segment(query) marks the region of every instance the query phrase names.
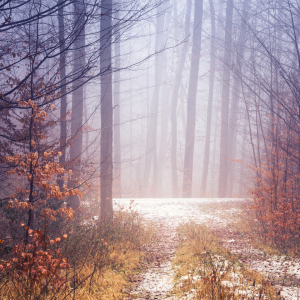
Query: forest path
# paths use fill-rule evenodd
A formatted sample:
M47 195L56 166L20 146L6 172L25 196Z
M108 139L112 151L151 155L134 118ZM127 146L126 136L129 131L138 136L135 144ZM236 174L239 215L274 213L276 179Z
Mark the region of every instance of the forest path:
M150 258L147 271L138 275L135 279L135 284L131 292L130 299L163 299L176 300L178 299L170 295L173 288L173 278L172 261L175 256L176 245L178 241L176 233L176 229L179 224L191 220L197 223L203 223L217 234L225 247L238 255L240 260L246 265L255 271L264 273L270 282L275 285L281 291L281 295L287 300L300 300L300 290L295 285L299 286L300 280L300 260L283 257L266 255L264 252L251 246L250 242L247 235L232 231L228 225L231 222L241 217L242 210L240 208L234 208L235 204L239 207L239 202L244 201L243 199L196 198L184 199L180 198L174 199L135 199L134 204L134 209L146 219L152 221L158 230L157 240L147 246L148 257ZM115 200L119 205L123 205L126 209L130 204L130 199ZM180 299L192 299L192 293L186 295L186 297ZM225 206L229 206L228 210Z
M243 201L240 199L235 199L191 198L187 199L177 198L168 199L164 198L160 199L134 199L134 209L146 219L152 221L157 228L157 240L147 246L149 261L148 263L149 267L147 271L138 275L135 279L135 284L129 299L165 299L176 300L170 293L173 288L173 277L174 273L172 269L172 261L175 256L175 248L178 241L176 233L176 229L179 224L187 221L192 220L198 223L204 223L212 229L219 229L226 226L227 221L217 215L209 213L201 209L201 206L206 206L210 204L214 204L237 201ZM130 206L130 199L116 199L115 202L119 205L124 206L125 209ZM190 299L191 295L187 295L185 299Z

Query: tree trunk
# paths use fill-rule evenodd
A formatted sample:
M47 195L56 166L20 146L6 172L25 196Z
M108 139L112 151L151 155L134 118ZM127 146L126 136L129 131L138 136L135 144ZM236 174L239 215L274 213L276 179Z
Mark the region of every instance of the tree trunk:
M211 180L210 185L210 197L211 197L215 198L217 195L217 191L216 186L217 186L216 182L217 182L215 174L216 165L217 149L217 131L217 127L215 124L214 129L214 133L213 150L212 157L211 172L210 176Z
M224 28L223 27L224 9L224 0L219 0L218 6L217 25L217 31L216 35L217 35L216 43L217 47L216 45L218 55L221 56L222 51L221 50L223 46L222 42L223 36L223 32Z
M202 176L201 189L201 195L205 197L206 195L206 191L208 172L210 154L211 124L212 119L213 99L214 88L215 72L215 66L216 62L215 60L216 44L215 33L216 35L215 22L215 15L214 4L213 0L210 0L211 28L211 43L210 64L210 68L209 91L208 104L207 115L206 134L205 141L204 160Z
M194 148L195 127L196 123L196 103L197 93L198 79L199 67L201 44L202 27L203 7L203 0L195 0L194 17L194 25L193 40L191 62L189 85L187 104L187 122L186 133L185 150L184 165L183 188L183 197L191 197L192 191L193 162Z
M158 170L156 185L154 185L154 190L157 190L157 195L161 195L162 192L163 182L164 163L166 154L167 153L168 139L165 137L168 137L168 129L169 113L170 109L169 104L169 93L168 87L169 87L165 82L162 90L162 94L161 109L161 129L160 146L158 154L158 160L159 172ZM165 55L163 68L164 67L166 71L167 65L167 58ZM166 72L163 73L165 79L167 76Z
M160 4L157 8L156 28L155 49L156 53L155 58L155 84L153 96L151 104L150 113L149 127L147 129L146 154L145 159L145 166L143 188L143 192L144 196L147 195L150 173L151 169L151 165L153 165L153 179L154 185L156 185L157 175L157 150L156 148L158 111L160 89L161 85L162 73L161 67L163 63L162 58L162 53L160 53L163 49L163 35L165 14L162 11L162 7Z
M66 149L67 127L66 116L67 110L66 87L66 62L65 53L64 20L64 15L63 6L64 0L59 0L58 3L59 8L58 11L59 34L60 54L59 68L60 72L61 88L60 92L61 96L60 111L60 150L62 154L59 159L59 163L64 167L66 160ZM59 176L58 183L60 190L62 190L64 183L63 176Z
M247 139L246 131L247 127L247 119L245 114L244 116L243 125L242 139L242 143L240 153L240 159L243 160L245 159L244 155L246 152L246 148L245 150ZM239 189L238 194L240 198L244 197L245 193L245 174L244 169L246 168L242 165L240 166L239 177Z
M240 88L241 88L240 81L240 77L242 73L242 68L244 57L245 48L245 44L247 39L247 28L246 21L248 13L248 4L249 0L244 0L243 4L241 20L240 31L237 46L236 69L233 84L232 101L230 111L229 129L228 150L228 157L234 159L235 159L236 147L236 134L237 118L238 120L237 114L239 106ZM235 166L234 168L235 163L229 160L229 171L230 177L228 193L229 196L232 196L233 190L234 176Z
M88 161L89 159L89 126L88 128L89 120L87 103L86 86L84 86L84 124L86 128L85 133L85 150L84 148L85 154L85 160Z
M232 36L232 30L233 8L233 0L227 0L226 14L225 37L225 45L223 67L222 95L221 114L221 130L220 153L220 161L219 182L219 186L218 197L223 198L227 196L228 169L228 129L229 107L230 80L231 58Z
M168 62L168 56L166 54L165 50L162 54L162 63L163 61L162 70L162 80L163 86L161 90L161 128L160 145L158 153L158 163L159 169L157 173L157 179L154 185L154 190L156 190L158 197L162 195L163 180L164 164L165 157L167 152L168 140L166 137L168 136L168 125L170 108L169 107L169 87L167 82L168 72L167 74ZM169 5L169 1L166 1L165 5L168 5L167 9L165 13L166 14L165 21L165 27L163 39L163 43L166 44L168 40L169 36L170 21L171 17L171 13Z
M70 184L72 188L77 187L80 176L80 170L82 147L82 133L83 111L83 86L84 80L80 74L82 71L85 64L85 8L82 0L78 0L74 2L75 22L75 34L77 37L74 43L74 50L73 61L74 67L73 72L76 79L73 83L72 102L71 136L72 140L72 145L70 149L70 160L73 167L73 172ZM74 195L69 197L68 205L76 209L80 204L78 196Z
M112 0L103 0L101 4L100 40L100 61L101 83L101 131L100 150L101 154L100 179L101 217L102 222L112 217L113 213L112 195L113 173L112 155L113 133L113 119L112 96L112 87L111 52L112 30Z
M115 62L114 85L114 133L113 131L114 137L114 170L115 174L114 185L114 189L116 197L121 197L121 146L120 125L121 121L120 114L120 59L120 36L119 27L116 23L116 34L114 46L115 48ZM119 18L119 12L118 11L116 17L117 23Z
M185 42L183 45L179 63L177 67L174 87L172 95L171 119L171 133L172 137L171 148L171 156L172 178L172 185L173 197L178 197L178 187L177 164L177 106L179 94L179 90L186 57L188 49L188 44L190 32L190 26L191 12L192 2L191 0L187 0L186 16L185 21L185 33L184 31Z

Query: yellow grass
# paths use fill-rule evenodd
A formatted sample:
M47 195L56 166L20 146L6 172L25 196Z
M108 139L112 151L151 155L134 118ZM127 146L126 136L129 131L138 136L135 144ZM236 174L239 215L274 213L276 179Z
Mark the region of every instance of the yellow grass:
M174 267L176 271L174 293L179 299L183 299L189 293L193 295L195 299L215 300L216 299L253 299L253 297L260 299L278 299L276 291L263 276L255 272L249 270L233 255L221 246L215 235L205 226L189 222L178 227L178 233L180 237L180 244L177 250L174 262Z
M131 285L134 280L134 275L142 270L146 265L146 254L143 247L150 242L155 233L151 224L145 222L136 214L131 211L116 213L114 222L105 228L100 224L90 228L84 225L76 223L72 224L73 232L67 240L65 246L62 250L71 266L68 270L61 271L61 275L66 278L66 282L58 291L54 292L53 282L47 283L48 277L39 284L33 285L14 270L15 277L10 275L5 277L0 280L0 299L3 300L59 299L84 299L88 300L111 299L123 299L128 296ZM104 238L107 244L106 246L101 238Z

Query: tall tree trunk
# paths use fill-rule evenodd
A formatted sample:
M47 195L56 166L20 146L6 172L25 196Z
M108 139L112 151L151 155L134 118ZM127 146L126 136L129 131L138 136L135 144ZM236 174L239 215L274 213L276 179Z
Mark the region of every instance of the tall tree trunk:
M113 139L113 124L112 91L112 72L111 65L112 61L111 57L112 25L112 0L103 0L101 4L100 38L100 48L101 52L100 57L101 85L101 132L100 149L101 155L100 177L101 219L103 221L111 218L113 214L112 194L113 174L113 165L112 161L113 157L112 149Z
M169 96L168 89L169 87L165 81L162 91L161 100L162 98L161 105L161 129L160 146L158 154L158 161L159 171L157 175L157 178L156 185L154 185L154 190L157 190L157 195L161 195L162 192L163 182L164 163L166 154L167 153L168 139L165 137L168 137L168 129L169 113L170 109L169 104ZM164 65L165 71L167 68L167 57L165 57L164 60ZM167 75L166 72L164 72L164 76L166 79Z
M60 150L62 154L59 159L59 163L64 167L66 160L66 149L67 127L66 116L67 110L66 87L66 60L65 53L64 20L64 15L63 6L64 0L59 0L58 3L59 8L58 11L59 34L60 54L59 68L60 72L61 88L60 92L61 96L60 111ZM64 183L63 176L60 176L58 180L58 185L62 191Z
M168 136L168 132L169 110L170 112L169 103L169 87L167 82L168 72L167 74L168 62L168 58L165 51L162 54L162 63L163 61L162 70L162 81L163 85L161 89L161 126L160 145L158 153L158 162L159 170L157 173L157 179L154 183L154 190L156 190L159 197L162 193L163 179L164 166L164 162L167 151L168 140L166 137ZM165 14L166 14L165 21L165 27L163 39L163 44L167 43L169 35L170 21L171 17L171 13L169 5L169 1L166 1L165 4L167 6Z
M121 197L121 137L120 132L121 130L120 125L121 121L120 114L120 59L120 33L118 24L116 24L116 33L114 46L115 48L115 63L114 84L114 133L113 131L114 137L114 171L115 175L114 184L115 187L114 190L117 197ZM116 17L117 23L119 19L119 12L117 12Z
M70 160L73 166L73 172L70 183L72 188L77 186L80 176L80 171L82 147L82 134L83 112L83 88L84 80L81 74L85 64L85 9L83 0L77 0L74 2L75 22L75 34L77 37L74 43L74 53L73 58L74 68L73 72L76 79L73 83L72 104L71 134L72 140L72 145L70 149ZM78 196L73 195L69 197L68 205L76 209L80 204Z
M146 154L145 158L144 185L143 190L143 194L147 195L151 165L152 163L153 169L153 179L154 185L156 185L157 175L157 150L156 148L158 111L160 90L161 84L162 72L161 67L163 62L162 59L162 53L160 53L163 49L164 46L163 41L163 35L165 15L162 9L162 5L157 6L156 30L155 47L156 54L155 57L155 83L153 96L150 109L150 115L149 126L147 129Z
M222 95L221 116L221 131L220 154L220 163L219 182L219 186L218 197L223 198L227 196L228 169L228 129L229 107L230 81L231 58L232 38L232 30L233 8L233 0L227 0L226 14L225 37L225 45L223 67Z
M219 160L218 145L218 141L219 133L218 135L219 127L219 122L218 122L220 118L221 110L219 103L221 103L221 96L222 80L216 80L218 78L222 78L222 71L219 64L215 71L218 75L215 77L215 85L214 98L218 101L215 101L215 105L212 109L216 111L213 115L215 121L214 127L213 150L213 154L212 163L208 166L210 166L210 179L211 177L210 190L211 196L216 197L218 196L218 178L215 177L219 169L219 163L216 161ZM222 49L224 45L222 42L224 35L224 0L218 0L218 6L216 20L216 53L215 55L218 59L216 63L221 60L222 55L223 57L224 52Z
M88 114L89 114L87 102L87 84L86 86L85 84L83 93L84 101L84 106L83 110L84 116L84 128L85 126L84 135L84 140L83 145L84 143L84 148L83 150L85 154L86 155L84 155L86 163L89 159L89 122L89 118Z
M235 159L236 147L236 135L237 121L238 117L237 114L239 106L240 89L241 87L240 83L240 79L242 72L242 67L244 58L245 46L247 38L247 28L246 21L248 13L248 4L249 0L244 0L242 10L240 30L237 46L236 68L233 83L232 101L230 109L229 129L228 146L228 157ZM228 169L229 169L230 178L228 192L228 196L232 196L233 190L234 177L235 166L234 168L235 162L229 161Z
M216 167L217 147L217 127L215 124L214 129L214 134L213 147L213 151L212 155L213 155L212 159L211 170L210 179L211 177L210 188L210 197L214 197L213 198L217 196L217 192L216 185L217 187L216 180L215 171Z
M205 139L204 162L202 175L201 190L201 195L204 196L206 195L206 191L208 172L210 154L211 124L212 119L213 99L214 87L215 73L215 69L216 59L215 61L216 44L215 33L216 35L215 20L215 15L214 4L213 0L210 0L211 28L211 42L210 65L210 71L209 88L208 107L207 114L206 135Z
M87 101L86 86L84 86L84 114L85 118L84 119L84 123L86 128L85 133L85 160L88 161L89 159L89 126L89 118L88 114L89 114L88 110Z
M132 77L132 73L130 71L129 84L129 99L130 119L130 130L129 128L130 136L129 142L130 148L130 162L129 169L130 167L129 180L129 184L131 192L132 192L133 188L133 108L132 85L133 81ZM131 43L131 39L130 42L130 51L132 51ZM131 59L131 54L130 57L130 65L132 64Z
M89 129L89 112L87 102L87 85L85 85L84 88L84 114L85 118L84 123L86 127L85 134L85 161L88 162L90 158L90 149L89 136L90 138ZM91 201L92 196L91 191L89 188L88 193L87 191L90 201Z
M216 42L217 46L217 52L219 56L223 54L220 53L223 53L221 49L222 49L223 45L222 42L223 36L223 32L224 28L223 27L224 9L224 0L219 0L218 5L217 25L217 31L216 33L217 37Z
M177 106L179 94L180 85L187 53L188 49L188 44L190 32L190 24L191 14L192 0L187 0L186 16L185 21L185 29L184 34L185 42L183 45L181 54L177 68L174 87L172 95L171 120L171 134L172 138L171 147L171 157L172 179L172 185L173 197L178 197L178 187L177 164Z
M195 0L194 17L194 25L193 40L190 72L189 85L187 104L187 122L186 133L185 150L184 165L183 188L183 197L191 197L192 191L193 164L194 146L195 129L196 121L196 103L197 93L198 79L199 67L201 44L202 27L203 7L203 0Z
M240 151L240 159L242 160L246 159L245 158L244 154L246 153L246 148L245 150L247 135L246 137L247 122L246 113L244 116L243 122L242 143ZM243 197L245 193L245 174L244 169L246 168L242 165L240 166L239 179L239 189L238 193L239 197Z

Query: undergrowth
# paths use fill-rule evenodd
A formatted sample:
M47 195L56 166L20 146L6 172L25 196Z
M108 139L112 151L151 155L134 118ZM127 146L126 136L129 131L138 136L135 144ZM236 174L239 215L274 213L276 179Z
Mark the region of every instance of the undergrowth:
M293 241L289 243L275 241L267 235L260 221L256 219L253 213L250 209L246 207L242 213L236 218L235 218L234 222L230 222L229 225L230 229L235 233L240 234L247 237L247 240L256 248L261 250L267 255L271 255L295 257L299 257L300 253L300 238L295 235Z
M197 224L193 222L182 224L178 227L178 233L180 241L174 262L174 267L176 271L174 292L180 300L189 294L195 299L203 299L207 300L226 299L280 299L274 287L261 275L246 268L243 264L238 261L236 257L221 246L220 242L217 238L206 226Z
M295 256L296 252L292 249L285 249L285 250L281 247L279 247L270 240L264 233L263 229L260 225L259 221L250 214L246 212L244 213L237 219L233 222L229 223L229 226L232 232L246 236L249 243L256 248L261 250L267 255L277 255L279 256L287 254L291 256Z
M248 202L247 202L244 200L232 200L230 201L217 201L201 204L200 203L199 208L201 211L210 212L223 212L225 211L234 209L243 210L248 207Z
M261 250L268 255L287 255L292 257L299 256L300 252L299 250L300 240L295 240L294 244L280 243L275 243L274 240L268 237L260 221L255 216L254 212L251 208L254 203L250 200L245 201L241 201L215 202L202 205L199 207L203 212L203 210L213 214L218 214L219 217L228 221L228 224L233 233L240 234L247 237L247 240L256 248Z
M121 209L115 213L112 221L104 225L94 221L88 221L83 218L76 218L67 225L68 237L52 245L48 245L49 249L45 249L47 254L55 248L67 260L67 266L59 272L59 277L64 280L53 282L49 274L37 282L31 282L31 276L24 277L16 268L0 273L0 299L5 300L20 299L84 299L88 300L101 299L125 299L128 295L134 275L145 267L146 263L144 245L150 242L154 234L153 227L144 221L137 213L132 210L125 211ZM2 262L6 260L4 255Z

